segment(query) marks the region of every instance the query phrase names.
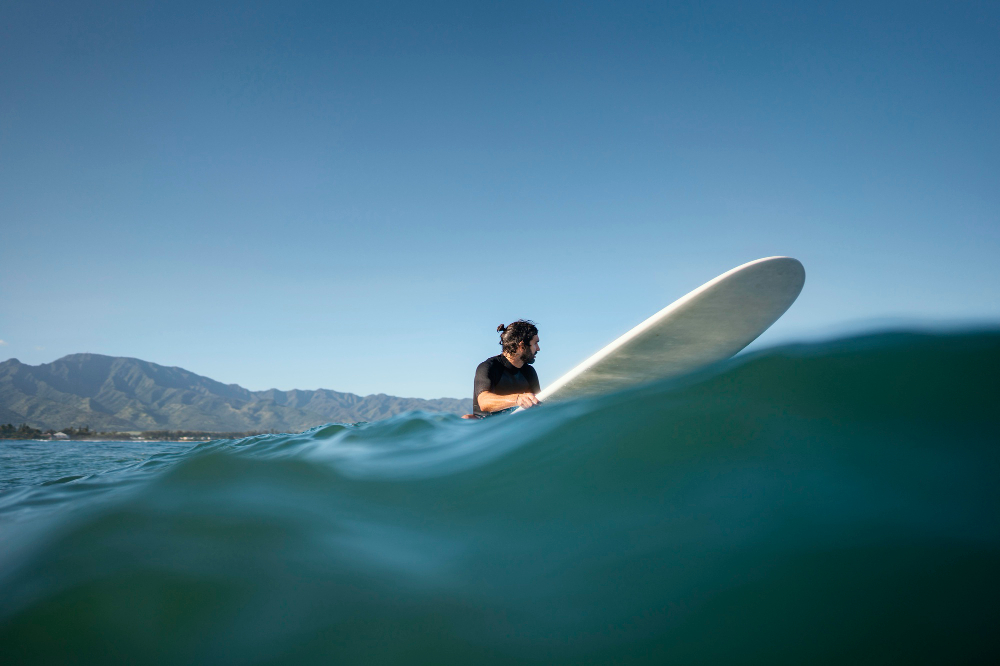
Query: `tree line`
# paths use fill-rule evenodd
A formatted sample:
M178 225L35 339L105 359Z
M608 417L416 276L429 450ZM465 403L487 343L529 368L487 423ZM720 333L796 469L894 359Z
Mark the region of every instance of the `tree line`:
M31 427L23 423L19 427L12 424L0 424L0 439L51 439L58 433L62 433L72 440L91 439L128 441L133 440L180 440L207 441L215 439L233 439L264 434L277 434L276 430L237 432L181 431L166 430L144 431L138 434L127 432L106 432L92 431L87 425L80 428L69 427L58 431L53 429L43 430Z

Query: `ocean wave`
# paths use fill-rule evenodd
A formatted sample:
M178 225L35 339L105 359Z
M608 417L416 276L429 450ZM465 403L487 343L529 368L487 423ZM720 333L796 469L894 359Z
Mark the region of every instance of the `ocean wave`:
M599 398L556 404L478 422L419 411L368 424L330 424L298 434L215 441L100 474L0 493L0 513L19 517L0 525L0 659L5 663L130 661L134 663L489 662L642 663L916 661L993 660L1000 651L995 635L1000 545L1000 379L1000 332L948 334L890 333L764 350L682 377Z

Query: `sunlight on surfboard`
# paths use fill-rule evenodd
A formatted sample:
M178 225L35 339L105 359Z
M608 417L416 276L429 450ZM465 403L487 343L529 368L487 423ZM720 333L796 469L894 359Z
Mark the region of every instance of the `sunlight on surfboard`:
M684 374L734 355L751 343L784 314L797 298L805 283L805 269L795 258L778 256L759 259L734 268L708 282L667 306L598 351L541 391L537 397L544 401L559 401L608 393L657 380Z

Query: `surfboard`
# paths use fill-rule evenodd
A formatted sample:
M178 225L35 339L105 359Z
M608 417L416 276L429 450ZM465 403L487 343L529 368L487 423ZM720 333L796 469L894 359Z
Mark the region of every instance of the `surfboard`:
M735 355L763 333L788 310L802 290L805 279L804 266L792 257L768 257L741 265L715 278L667 306L601 349L544 389L537 396L541 401L552 402L608 393L633 386L683 374Z

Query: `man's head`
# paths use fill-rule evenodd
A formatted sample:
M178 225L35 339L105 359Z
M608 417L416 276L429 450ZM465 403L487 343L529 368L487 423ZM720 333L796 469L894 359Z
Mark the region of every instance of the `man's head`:
M527 364L532 364L540 348L539 343L538 329L534 323L528 320L518 320L506 326L502 325L498 326L497 331L501 333L500 343L505 355L516 358L520 356L520 360Z

